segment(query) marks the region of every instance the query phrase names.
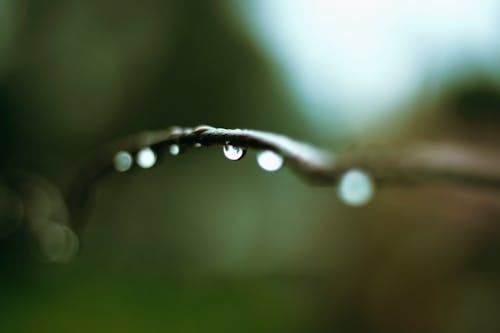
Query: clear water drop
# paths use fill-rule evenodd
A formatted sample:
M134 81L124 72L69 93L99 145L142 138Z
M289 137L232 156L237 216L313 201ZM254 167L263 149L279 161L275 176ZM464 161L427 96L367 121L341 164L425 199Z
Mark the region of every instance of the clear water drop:
M154 166L157 160L157 157L155 153L151 148L147 147L142 149L137 153L136 160L138 165L142 168L146 169L150 168Z
M227 144L223 147L223 152L225 157L230 160L236 161L242 159L246 153L246 149L239 147L234 146Z
M266 171L273 172L279 170L282 166L284 162L284 160L282 156L272 151L268 150L260 152L257 155L257 161L259 166Z
M133 159L130 153L126 151L120 151L115 154L113 161L115 170L119 172L123 172L127 171L132 167L133 163Z
M169 146L169 152L172 156L176 156L180 154L180 146L177 144L173 144Z
M194 147L197 148L201 148L202 146L202 144L197 142L197 143L194 144Z
M361 206L367 204L373 196L374 192L374 184L371 176L362 170L356 169L352 169L343 174L340 179L337 191L340 200L347 205L352 206Z

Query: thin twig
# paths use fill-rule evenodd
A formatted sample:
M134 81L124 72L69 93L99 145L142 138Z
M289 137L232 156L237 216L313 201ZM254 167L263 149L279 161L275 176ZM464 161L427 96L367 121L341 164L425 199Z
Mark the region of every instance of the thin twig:
M75 181L68 197L71 212L75 215L80 215L87 205L93 186L98 180L115 171L113 159L117 152L125 151L134 156L143 148L150 147L158 157L157 163L161 163L162 157L168 154L171 145L178 145L181 153L195 147L203 147L215 145L223 146L227 144L247 149L270 150L282 156L286 165L305 180L314 184L330 186L335 185L340 176L349 169L361 169L370 174L378 186L389 185L416 184L440 182L487 190L500 191L500 158L457 145L423 144L397 149L384 148L355 150L336 155L278 134L246 129L231 129L217 128L204 125L192 128L172 127L166 130L145 132L124 139L106 147L93 156L82 168ZM73 226L77 232L81 232L86 224L81 217Z

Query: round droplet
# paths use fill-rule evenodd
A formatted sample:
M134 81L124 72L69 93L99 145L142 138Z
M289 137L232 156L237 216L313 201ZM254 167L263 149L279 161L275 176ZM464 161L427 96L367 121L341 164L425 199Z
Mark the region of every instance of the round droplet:
M343 174L340 179L337 191L340 200L346 204L352 206L361 206L367 204L373 196L374 192L374 184L370 175L363 171L358 169L352 169Z
M180 146L177 144L173 144L169 146L169 152L172 156L176 156L180 154Z
M194 147L197 148L201 148L202 146L202 144L198 142L194 144Z
M227 144L223 147L223 152L225 157L230 160L236 161L242 159L246 153L246 149L239 147L234 146Z
M151 148L147 147L142 149L137 153L136 160L138 165L142 168L147 169L152 167L155 165L157 158L155 153Z
M263 151L258 153L257 156L257 161L260 167L266 171L273 172L279 170L282 166L284 162L284 160L282 156L272 151L268 150L267 151Z
M113 160L114 164L115 170L119 172L123 172L127 171L132 167L133 163L133 159L130 153L126 151L118 151L120 152L116 153Z

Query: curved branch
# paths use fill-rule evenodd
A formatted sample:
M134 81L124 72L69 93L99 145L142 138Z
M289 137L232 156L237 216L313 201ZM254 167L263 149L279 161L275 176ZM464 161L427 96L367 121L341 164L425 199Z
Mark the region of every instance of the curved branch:
M371 175L377 185L394 185L442 182L488 190L500 191L500 157L457 145L422 144L400 149L376 148L348 151L338 156L282 135L254 130L216 128L204 125L193 128L172 127L166 130L145 132L124 139L106 147L95 155L84 165L76 179L70 192L68 200L72 213L80 214L86 205L93 186L99 179L115 171L114 158L117 152L125 151L134 157L142 148L149 147L154 151L160 164L164 155L168 154L171 145L177 145L181 153L191 148L216 145L223 146L228 144L247 149L270 150L282 156L286 165L305 180L317 185L335 185L340 176L349 169L362 169ZM81 220L73 224L77 232L81 232L85 223Z

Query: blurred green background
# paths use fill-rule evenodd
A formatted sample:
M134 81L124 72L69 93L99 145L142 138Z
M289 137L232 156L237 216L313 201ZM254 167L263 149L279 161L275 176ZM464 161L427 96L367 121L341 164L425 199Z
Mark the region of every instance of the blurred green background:
M44 263L27 225L32 214L52 210L51 202L59 200L55 188L66 191L80 163L92 150L115 138L149 129L206 124L230 128L255 128L283 133L334 150L365 143L441 140L477 145L498 155L500 143L499 37L488 1L479 1L473 18L494 24L469 35L475 24L443 31L440 38L453 40L464 53L448 66L447 55L456 53L456 48L434 50L441 40L426 40L433 34L415 35L407 45L388 49L404 60L394 68L420 73L394 78L390 71L362 73L372 63L355 56L369 53L376 36L362 34L371 29L370 18L399 17L401 13L386 6L370 8L374 15L355 20L366 8L361 4L340 14L366 28L336 49L314 48L325 40L335 46L338 31L346 31L345 23L319 26L314 43L299 44L317 31L305 32L316 16L292 28L293 12L265 7L261 2L146 0L138 2L109 0L67 1L0 0L0 138L2 145L0 196L0 331L5 332L143 332L498 332L500 304L500 203L498 194L442 186L381 189L370 204L358 210L341 205L334 189L308 186L285 168L270 175L257 168L254 153L237 163L225 160L220 149L210 148L169 159L151 170L111 176L99 184L77 257L69 264ZM434 20L452 28L460 16L444 15ZM289 34L273 40L272 28L281 26L290 27ZM426 55L426 64L407 62L408 54ZM384 68L391 68L392 55L384 65L384 52L372 57ZM312 1L306 7L322 13L326 2ZM410 28L389 27L403 41ZM308 50L311 55L294 57L292 50ZM429 24L415 13L415 26ZM411 78L405 91L394 89ZM439 7L445 15L455 5ZM336 62L336 51L342 51L340 66ZM386 90L371 89L385 85Z

